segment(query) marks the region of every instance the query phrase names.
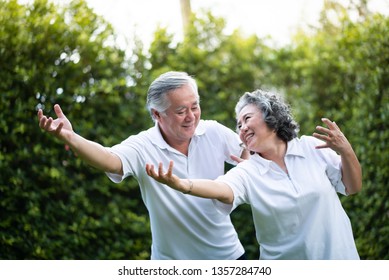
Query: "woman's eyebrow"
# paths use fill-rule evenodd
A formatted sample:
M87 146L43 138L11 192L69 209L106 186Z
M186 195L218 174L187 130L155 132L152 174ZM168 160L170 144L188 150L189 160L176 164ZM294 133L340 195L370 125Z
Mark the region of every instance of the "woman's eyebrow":
M247 113L240 117L242 118L239 118L244 120L247 116L254 114L254 112L249 112ZM240 119L237 123L237 125L240 125L241 123Z

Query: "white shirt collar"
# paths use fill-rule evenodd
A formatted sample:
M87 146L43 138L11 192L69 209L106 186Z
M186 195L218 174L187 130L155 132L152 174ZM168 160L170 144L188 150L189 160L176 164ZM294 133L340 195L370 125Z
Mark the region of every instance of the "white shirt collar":
M162 149L172 149L172 148L164 139L161 132L157 122L156 121L154 127L150 128L148 131L149 135L150 133L152 143ZM201 119L196 129L193 138L198 137L202 135L206 132L206 127L202 124L204 123Z
M304 152L300 146L296 144L299 139L295 138L288 142L287 146L287 150L285 156L285 157L294 156L305 157L305 156ZM262 175L269 171L270 167L270 166L273 162L262 157L256 153L253 155L251 155L250 159L252 159L259 163L259 171L261 175Z

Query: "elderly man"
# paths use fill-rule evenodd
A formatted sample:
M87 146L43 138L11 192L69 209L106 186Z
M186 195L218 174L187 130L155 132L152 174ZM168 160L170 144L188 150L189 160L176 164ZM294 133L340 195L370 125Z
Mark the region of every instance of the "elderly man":
M233 159L248 157L248 152L242 149L238 134L215 121L201 119L200 101L196 81L186 73L172 71L161 75L150 86L147 98L147 106L151 116L155 122L155 126L129 137L121 143L111 147L104 147L75 133L70 122L63 113L59 105L54 106L57 119L44 116L42 110L38 110L39 126L64 142L86 162L96 168L105 172L113 182L118 183L128 176L133 176L138 180L143 200L149 212L152 236L151 259L218 259L223 260L244 258L244 250L229 217L220 214L210 200L179 193L157 182L146 174L144 166L148 163L157 164L161 161L165 166L173 159L175 163L174 173L183 178L200 178L215 179L224 173L225 162L234 163Z

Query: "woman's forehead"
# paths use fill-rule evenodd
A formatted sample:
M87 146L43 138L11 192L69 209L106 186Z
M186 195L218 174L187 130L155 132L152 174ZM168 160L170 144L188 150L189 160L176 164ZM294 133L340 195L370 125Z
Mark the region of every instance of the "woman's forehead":
M241 111L240 111L238 115L238 119L240 119L247 115L248 114L255 113L259 111L259 110L255 104L249 104L245 106L244 106Z

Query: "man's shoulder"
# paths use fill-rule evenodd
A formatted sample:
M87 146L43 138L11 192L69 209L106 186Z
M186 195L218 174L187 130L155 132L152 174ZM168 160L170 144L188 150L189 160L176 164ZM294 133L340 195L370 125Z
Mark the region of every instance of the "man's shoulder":
M228 128L218 122L214 120L200 120L200 121L196 129L196 135L198 136L205 135L210 136L222 134L226 132Z
M158 133L155 128L156 127L151 127L151 128L139 132L135 134L131 135L122 142L125 143L145 143L145 141L147 141L153 138L153 134L154 135Z
M215 120L207 120L201 119L199 123L199 127L200 125L205 127L209 126L222 125L219 123Z
M207 129L226 129L230 130L229 128L215 120L200 120L198 127L200 128Z

